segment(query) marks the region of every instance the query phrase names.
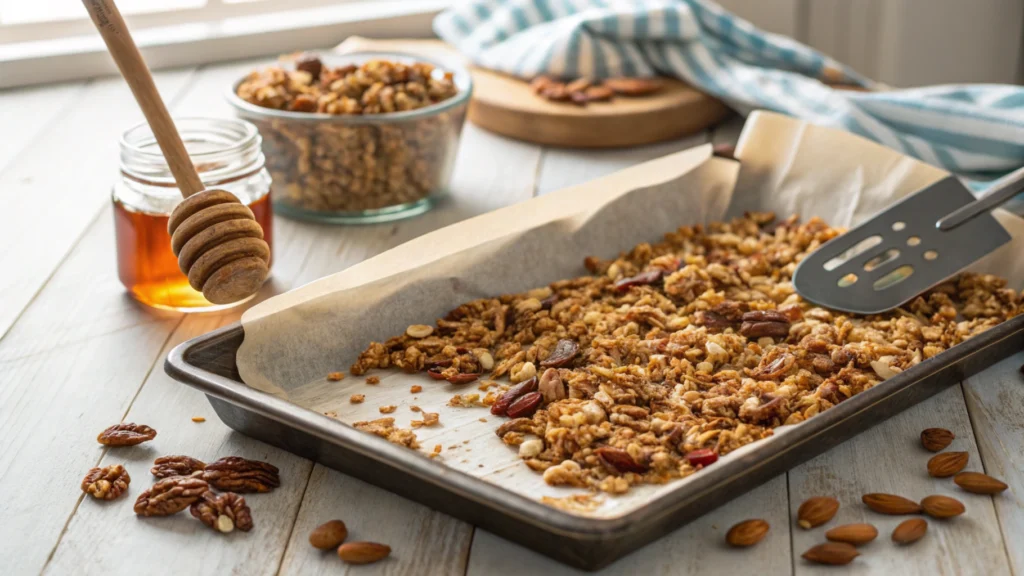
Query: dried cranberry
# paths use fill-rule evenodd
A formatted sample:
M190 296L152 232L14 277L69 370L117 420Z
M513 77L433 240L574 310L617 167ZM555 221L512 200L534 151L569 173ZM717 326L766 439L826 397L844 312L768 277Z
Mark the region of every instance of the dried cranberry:
M640 273L635 276L621 279L616 282L614 286L617 291L622 292L626 292L631 286L646 285L650 285L660 280L664 274L664 270L655 268Z
M690 464L694 466L700 466L705 467L715 463L718 459L718 455L711 449L700 449L689 452L686 457Z
M535 390L538 382L536 376L514 386L501 395L491 407L490 412L495 415L505 415L510 405L521 396Z
M571 363L578 351L579 346L574 340L563 339L558 341L554 350L546 359L540 362L541 367L563 367Z
M529 417L533 415L541 404L543 398L540 392L530 392L520 397L507 408L506 415L511 418Z

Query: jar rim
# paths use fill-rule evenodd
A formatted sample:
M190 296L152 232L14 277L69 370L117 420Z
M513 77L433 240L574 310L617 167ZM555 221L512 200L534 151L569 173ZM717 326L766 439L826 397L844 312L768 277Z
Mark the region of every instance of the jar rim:
M194 152L189 150L187 155L194 160L234 152L241 152L252 145L259 136L256 126L249 122L239 119L186 116L171 118L181 134L185 133L194 123L196 132L211 128L232 129L237 136L236 142L214 149ZM153 147L156 142L152 129L145 120L126 129L118 140L122 153L129 153L138 157L156 160L164 160L163 154L159 146ZM140 138L138 142L129 141L134 137Z

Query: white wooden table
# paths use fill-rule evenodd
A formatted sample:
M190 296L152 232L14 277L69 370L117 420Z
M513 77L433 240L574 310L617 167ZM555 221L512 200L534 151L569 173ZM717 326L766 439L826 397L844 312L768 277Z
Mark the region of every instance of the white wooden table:
M175 344L237 320L240 312L191 316L152 312L127 298L117 278L109 190L117 174L117 136L142 118L121 79L0 92L0 538L0 574L174 574L201 575L342 574L565 574L572 570L474 527L298 457L240 435L221 424L201 394L170 379L163 371L163 358ZM1024 382L1018 372L1024 353L1020 354L880 425L607 568L607 574L804 574L838 572L864 574L1024 574ZM435 228L703 142L735 140L736 122L716 131L651 147L614 151L557 150L511 141L466 125L450 198L426 215L399 223L362 227L331 227L278 219L275 223L275 266L264 296L282 292L341 269ZM282 488L249 499L257 526L252 532L218 536L184 513L172 518L137 519L130 503L152 480L148 472L154 456L185 453L207 461L229 454L270 461L282 470ZM799 555L822 539L822 530L802 531L792 520L799 503L813 495L836 495L843 505L832 525L869 520L882 532L852 565L838 571L808 565ZM859 503L864 492L892 492L916 498L945 492L965 500L967 516L932 526L924 540L909 548L896 548L887 537L898 520L873 514ZM933 425L956 432L955 448L970 452L973 467L1004 479L1012 489L997 498L970 495L924 473L928 454L918 447L918 432ZM159 73L156 81L175 115L231 115L222 98L223 88L257 63L241 63ZM373 566L347 568L332 554L318 554L306 541L311 528L335 516L347 522L353 538L389 543L395 551L390 560ZM89 467L124 461L133 478L129 496L108 504L84 498L78 485ZM97 432L120 420L146 423L160 431L154 442L112 453L95 442ZM748 551L727 550L722 539L730 524L749 517L765 518L773 527L765 541Z

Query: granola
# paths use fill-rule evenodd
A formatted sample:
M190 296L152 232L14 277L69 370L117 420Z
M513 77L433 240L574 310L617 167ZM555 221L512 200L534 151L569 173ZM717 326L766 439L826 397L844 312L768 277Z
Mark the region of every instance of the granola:
M419 201L440 190L447 181L465 113L465 106L387 122L346 121L341 118L377 115L421 109L451 99L459 93L451 73L422 62L407 64L385 60L371 60L362 64L327 67L314 56L299 59L295 70L273 67L251 72L235 89L241 99L260 107L291 112L327 114L340 117L313 122L245 113L261 132L267 165L282 201L307 211L359 211L380 209Z
M995 276L964 273L932 289L901 308L885 314L861 316L831 311L804 301L795 293L790 279L799 260L842 232L815 218L800 224L795 216L778 222L771 213L753 213L726 223L681 227L656 244L642 243L613 260L585 259L590 275L561 281L527 292L467 302L437 321L434 334L417 340L405 334L370 344L349 370L357 376L377 367L436 372L450 381L483 371L476 349L493 355L492 379L508 374L516 385L505 390L490 407L493 414L508 417L496 431L506 444L518 447L527 467L542 473L546 483L621 493L638 483L660 483L692 474L742 446L771 435L775 427L802 422L904 370L1024 311L1024 297Z
M355 428L384 438L393 443L405 446L412 449L420 448L416 435L411 431L395 427L393 417L386 417L370 421L362 421L352 424Z

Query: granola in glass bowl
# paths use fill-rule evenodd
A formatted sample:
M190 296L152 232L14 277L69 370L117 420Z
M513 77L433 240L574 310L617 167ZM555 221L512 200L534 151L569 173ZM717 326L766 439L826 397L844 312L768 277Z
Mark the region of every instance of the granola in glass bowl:
M404 334L370 344L349 370L356 376L376 368L426 372L435 379L464 384L488 373L491 379L509 378L509 383L487 393L480 403L507 419L496 431L505 443L519 448L519 456L549 484L582 487L618 494L639 483L660 483L690 475L740 447L771 435L776 427L799 423L983 331L1024 312L1024 295L1006 287L1005 279L964 272L891 313L863 316L834 312L803 301L791 285L791 276L799 260L842 232L815 217L801 224L795 216L781 221L767 213L753 213L726 223L681 227L656 244L642 243L611 261L590 257L584 263L591 274L525 292L466 302L432 326L414 325Z

